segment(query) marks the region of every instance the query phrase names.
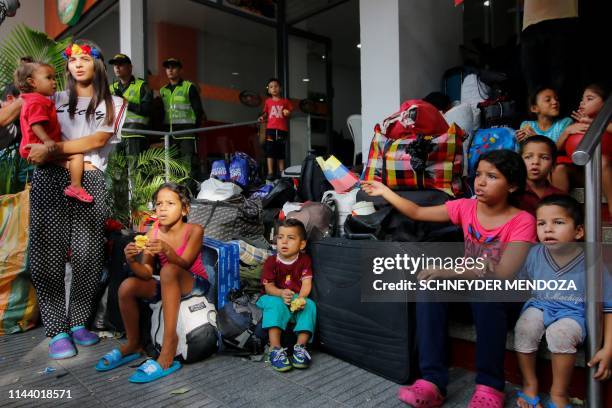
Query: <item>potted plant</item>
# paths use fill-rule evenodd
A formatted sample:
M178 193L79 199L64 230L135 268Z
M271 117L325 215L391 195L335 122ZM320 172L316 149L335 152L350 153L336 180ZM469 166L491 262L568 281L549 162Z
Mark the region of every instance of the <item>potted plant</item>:
M142 152L137 156L128 156L120 151L116 151L111 155L106 172L107 179L113 202L112 209L112 217L125 225L136 226L141 222L143 218L152 215L152 208L151 199L154 192L165 182L165 150L161 148L151 148ZM189 180L189 166L178 158L178 150L173 145L169 152L169 181L181 184Z

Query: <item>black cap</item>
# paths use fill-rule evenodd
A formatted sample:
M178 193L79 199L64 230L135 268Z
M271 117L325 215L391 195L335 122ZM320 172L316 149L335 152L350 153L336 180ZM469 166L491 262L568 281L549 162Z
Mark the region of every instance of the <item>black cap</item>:
M174 58L170 57L172 58L167 58L162 64L164 68L167 68L171 66L176 66L182 68L182 64L180 60L175 58Z
M114 65L128 63L126 64L131 64L131 60L130 59L127 55L123 54L119 53L121 54L116 54L113 58L109 60L109 64Z

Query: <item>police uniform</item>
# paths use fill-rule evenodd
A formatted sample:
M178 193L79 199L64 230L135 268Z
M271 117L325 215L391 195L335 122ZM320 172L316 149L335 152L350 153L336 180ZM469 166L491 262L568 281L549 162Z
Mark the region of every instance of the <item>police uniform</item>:
M153 95L151 90L143 79L132 77L129 82L124 84L120 81L115 81L110 86L110 90L113 95L124 98L128 103L128 108L124 125L122 129L122 147L128 155L137 155L148 147L147 136L129 131L140 129L144 130L150 128L150 119ZM125 54L117 54L108 62L112 65L126 63L131 65L131 60Z
M164 107L164 126L166 130L175 131L198 128L200 127L204 114L198 89L192 82L181 79L175 84L167 84L160 89L160 94ZM199 162L196 152L196 134L187 134L183 135L173 135L171 141L178 146L180 153L180 158L191 164L192 177L196 177ZM163 67L175 66L182 67L181 62L174 58L169 58L163 62Z

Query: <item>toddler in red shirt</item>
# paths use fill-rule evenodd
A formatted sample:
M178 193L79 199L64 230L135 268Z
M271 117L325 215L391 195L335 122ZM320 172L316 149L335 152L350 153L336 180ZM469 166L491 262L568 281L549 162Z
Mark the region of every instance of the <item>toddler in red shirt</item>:
M26 160L29 154L28 144L44 144L50 152L56 151L56 143L61 142L61 128L57 118L57 114L54 102L48 98L56 92L55 70L49 64L38 62L23 62L15 72L15 83L21 92L23 103L20 116L20 122L22 134L22 138L19 149L19 153ZM65 157L70 173L70 185L65 188L64 194L84 202L92 202L93 198L82 188L82 180L84 169L84 154L74 154Z
M270 361L273 369L283 372L295 368L308 368L311 358L306 347L314 332L316 320L316 304L308 297L312 288L312 276L311 261L308 255L302 252L306 246L306 234L304 226L299 220L287 219L280 224L277 239L277 255L270 256L264 263L262 274L262 282L266 293L257 300L257 306L263 310L262 328L268 330L270 347ZM288 322L295 322L294 332L298 335L291 358L287 357L286 350L281 347L281 333L286 329Z
M285 167L285 147L288 134L288 117L290 116L292 108L290 101L280 97L281 88L279 79L273 78L268 81L267 90L270 97L265 101L263 114L259 117L259 121L263 121L267 122L265 135L264 150L267 163L267 167L268 173L267 177L270 181L274 176L274 161L277 160L279 174L283 172Z

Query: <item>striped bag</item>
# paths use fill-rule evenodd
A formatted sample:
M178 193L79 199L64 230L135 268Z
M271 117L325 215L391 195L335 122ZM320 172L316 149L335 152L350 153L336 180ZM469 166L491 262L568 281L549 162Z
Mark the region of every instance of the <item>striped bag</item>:
M36 326L38 320L39 310L35 291L31 283L29 271L27 267L28 255L29 218L29 187L25 190L16 194L0 196L0 335L16 333L28 330Z
M377 131L371 144L368 160L362 178L366 180L377 180L381 181L391 188L398 190L416 190L435 189L443 191L452 196L460 194L462 190L463 148L462 148L464 133L458 126L452 124L446 133L437 136L417 135L395 140L387 138Z

